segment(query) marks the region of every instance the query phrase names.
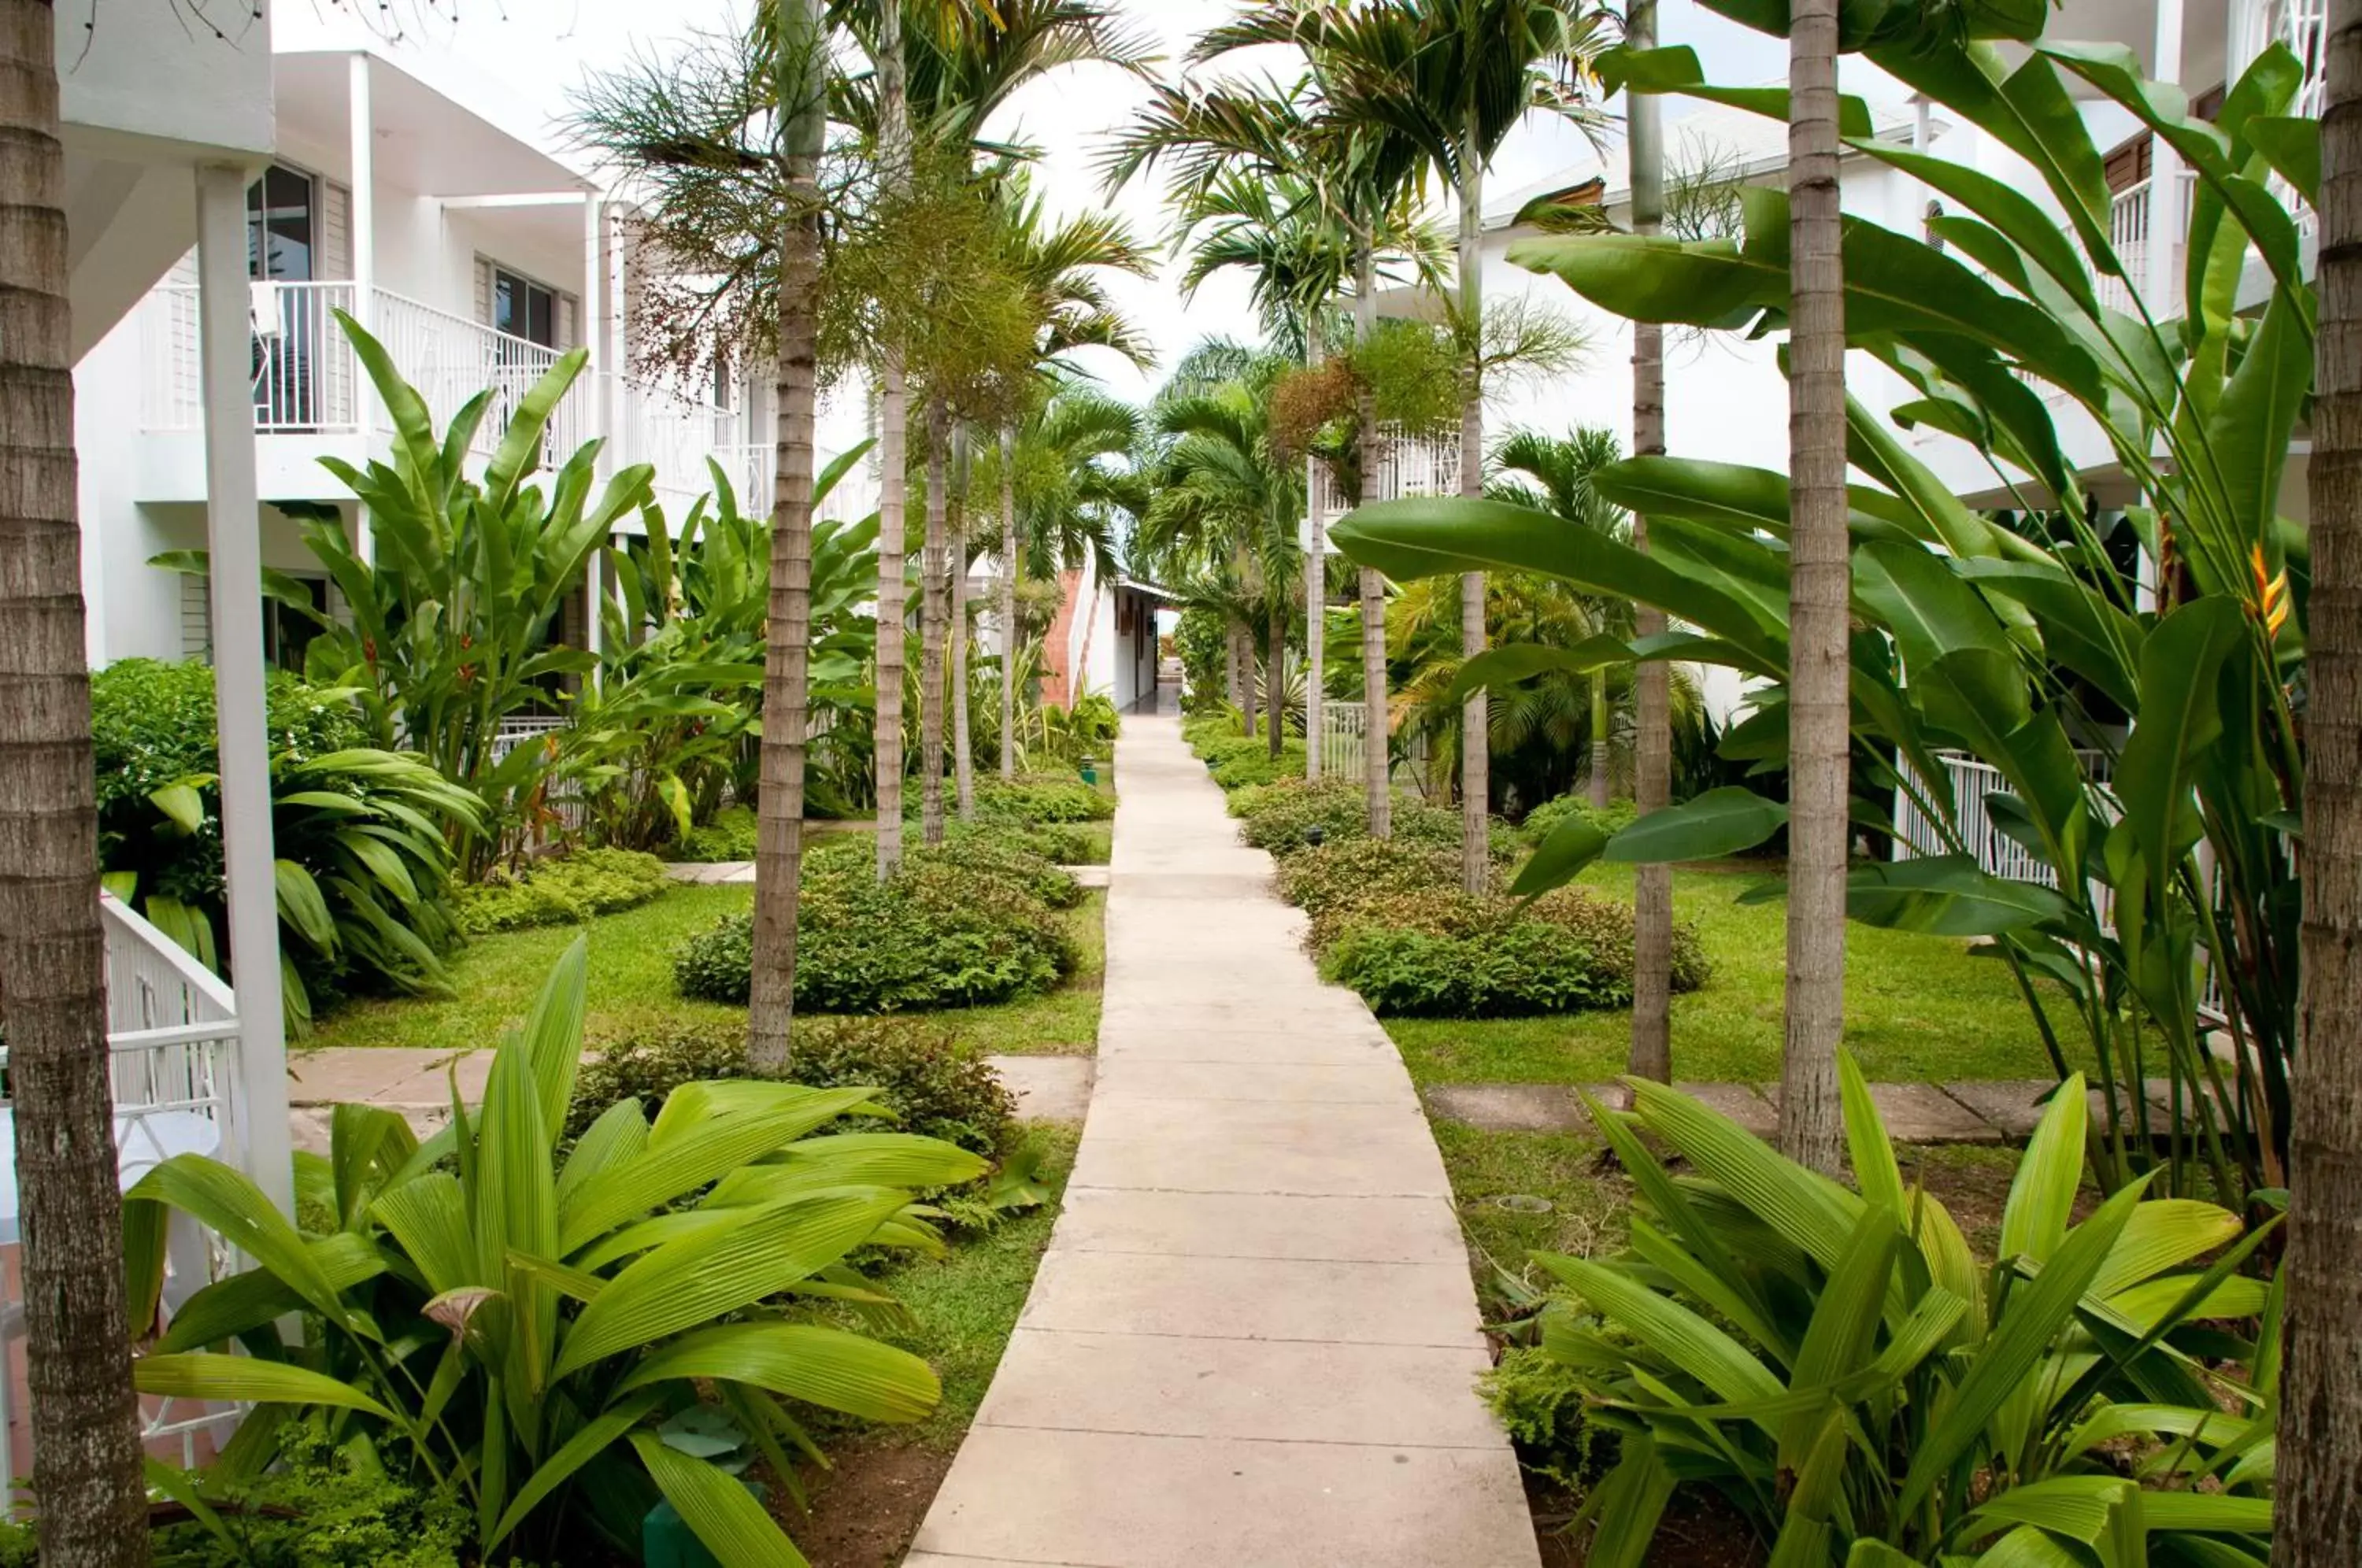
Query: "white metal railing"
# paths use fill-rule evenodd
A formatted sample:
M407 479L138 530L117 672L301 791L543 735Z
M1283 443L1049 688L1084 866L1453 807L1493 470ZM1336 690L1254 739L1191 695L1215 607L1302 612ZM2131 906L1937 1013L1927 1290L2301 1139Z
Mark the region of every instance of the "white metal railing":
M1322 778L1362 781L1366 765L1366 705L1357 701L1330 699L1322 703L1320 745Z
M198 1152L235 1165L243 1143L244 1100L237 1084L239 1027L235 999L227 986L127 905L103 894L100 909L105 943L107 1039L116 1140L125 1187L172 1154ZM16 1257L6 1260L6 1301L0 1304L0 1516L12 1516L19 1501L10 1483L30 1469L21 1278ZM220 1402L141 1397L142 1436L149 1454L188 1467L211 1455L242 1412ZM175 1215L168 1231L164 1311L168 1317L201 1287L233 1268L231 1249L184 1216ZM6 1216L7 1253L15 1253L17 1215Z
M492 743L492 761L496 763L504 758L520 745L535 741L565 729L571 722L568 716L549 714L512 714L498 720Z
M444 427L471 398L489 389L491 403L477 428L471 449L482 456L494 451L527 392L562 358L559 350L514 337L451 312L381 291L375 295L374 331L397 367L425 401L436 428ZM557 404L546 427L545 448L561 461L578 448L588 435L584 391L579 384Z
M334 314L355 309L355 285L345 282L261 282L252 285L248 311L255 423L260 434L348 433L359 429L358 363ZM155 289L143 315L143 424L147 429L163 431L199 430L203 425L199 336L199 292L194 285L169 284Z
M1430 436L1405 436L1396 426L1387 425L1381 429L1381 454L1376 493L1380 500L1459 494L1461 455L1460 439L1456 431ZM1332 474L1323 466L1319 477L1319 515L1324 525L1332 525L1360 502L1342 495Z
M2325 108L2325 60L2328 0L2232 0L2226 81L2235 82L2262 51L2275 42L2287 46L2303 66L2303 77L2290 115L2318 120ZM2310 237L2316 229L2314 213L2285 181L2274 173L2268 182L2272 192L2294 215L2300 233Z
M745 452L740 416L710 402L686 398L635 378L606 379L618 422L612 444L616 467L646 462L656 469L656 491L670 524L677 526L695 499L712 489L705 458ZM740 485L739 473L731 472L733 486ZM742 510L748 500L742 487L740 496Z

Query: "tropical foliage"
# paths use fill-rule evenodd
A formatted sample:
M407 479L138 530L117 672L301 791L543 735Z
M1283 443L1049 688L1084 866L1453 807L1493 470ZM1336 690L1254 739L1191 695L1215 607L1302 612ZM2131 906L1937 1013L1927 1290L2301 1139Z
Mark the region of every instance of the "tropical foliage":
M1778 1562L1871 1568L2098 1562L2261 1562L2269 1551L2279 1310L2278 1289L2240 1271L2265 1237L2220 1207L2191 1198L2149 1198L2144 1176L2076 1221L2086 1142L2084 1081L2072 1076L2053 1098L2009 1188L1994 1269L1980 1269L1954 1217L1926 1190L1907 1187L1860 1073L1848 1057L1839 1064L1854 1185L1849 1188L1784 1158L1714 1110L1666 1087L1634 1078L1629 1113L1592 1103L1594 1120L1639 1190L1628 1252L1604 1261L1542 1255L1563 1294L1542 1319L1542 1347L1579 1388L1589 1420L1617 1435L1617 1462L1589 1496L1593 1568L1637 1568L1676 1487L1709 1488L1747 1518ZM1674 1179L1652 1149L1670 1149L1695 1174Z
M2108 1112L2092 1131L2095 1166L2114 1191L2167 1151L2169 1187L2245 1195L2283 1180L2296 1021L2295 892L2290 835L2301 794L2304 547L2275 501L2311 378L2313 303L2281 188L2310 193L2318 126L2290 116L2303 67L2278 46L2258 57L2210 122L2191 117L2178 88L2145 81L2119 46L2047 43L2015 64L1981 42L1887 43L1871 39L1867 58L2026 159L2070 220L2064 236L2016 189L1943 160L1857 138L1859 149L1930 183L1964 215L1936 220L1947 250L1850 216L1844 230L1847 331L1917 392L1893 417L1971 443L2030 504L2014 516L1971 513L1940 485L1885 418L1851 408L1853 534L1855 725L1887 757L1869 784L1897 789L1955 853L1856 869L1849 906L1855 919L1988 937L2019 976L2064 1077L2071 1056L2095 1061ZM1655 603L1686 627L1634 648L1640 656L1725 664L1768 684L1723 749L1776 760L1785 738L1787 480L1701 458L1631 459L1595 476L1601 494L1650 516L1650 555L1498 502L1403 502L1363 510L1338 531L1347 551L1405 579L1482 565L1554 575L1581 591ZM1777 316L1787 302L1785 198L1749 190L1742 236L1694 243L1614 235L1528 240L1512 254L1613 312L1700 326ZM2170 328L2116 308L2100 283L2127 271L2109 237L2108 193L2069 86L2106 96L2180 149L2194 174L2184 319ZM1542 846L1529 886L1562 878L1600 852L1643 859L1740 847L1777 829L1783 809L1725 789L1609 841L1574 827ZM2095 422L2141 494L2122 517L2163 569L2155 593L2112 562L2058 433L2067 414ZM1987 877L1970 855L1942 753L1965 751L2004 780L1987 803L2003 831L2054 869L2057 889ZM1696 87L1686 50L1610 58L1602 69L1643 91ZM2202 1004L2219 1007L2236 1048L2225 1063L2201 1046ZM2160 1112L2140 1088L2155 1074L2179 1085ZM1535 656L1505 649L1487 673L1525 672ZM2243 285L2262 290L2260 314L2238 314Z
M723 1562L794 1562L795 1551L738 1475L699 1455L739 1450L784 1479L811 1444L794 1410L805 1406L886 1422L919 1419L937 1400L935 1374L911 1354L811 1320L813 1300L876 1296L844 1260L861 1247L931 1248L939 1244L910 1191L973 1180L986 1162L952 1143L890 1131L812 1134L843 1117L877 1110L872 1088L703 1082L673 1088L653 1123L637 1099L618 1100L569 1144L561 1137L580 1066L585 948L579 941L552 973L524 1028L499 1045L480 1110L455 1105L453 1124L421 1145L398 1114L359 1105L337 1108L330 1156L299 1156L302 1231L233 1167L185 1154L151 1170L127 1196L132 1318L146 1340L162 1299L166 1211L177 1210L237 1241L254 1265L180 1302L135 1368L147 1394L255 1403L221 1468L251 1475L296 1433L369 1434L389 1465L458 1502L469 1518L472 1551L553 1562L581 1560L593 1536L636 1552L641 1518L664 1499ZM281 1341L276 1321L301 1312L312 1327L300 1347ZM678 1442L683 1428L728 1433L721 1442Z
M448 889L456 842L465 842L481 815L475 796L450 784L416 756L371 748L354 693L276 676L270 685L267 718L271 754L275 886L287 1021L300 1031L320 1007L348 992L435 992L444 982L442 961L458 933ZM210 969L227 972L226 912L212 668L122 660L92 677L93 727L104 885Z

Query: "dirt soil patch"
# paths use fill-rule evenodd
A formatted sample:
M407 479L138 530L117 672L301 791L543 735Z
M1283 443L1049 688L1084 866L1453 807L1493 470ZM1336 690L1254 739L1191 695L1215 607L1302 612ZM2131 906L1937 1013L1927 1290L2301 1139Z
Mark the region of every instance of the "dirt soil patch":
M784 1501L775 1511L781 1524L814 1568L893 1568L901 1562L952 1463L955 1450L886 1439L849 1442L832 1452L832 1469L808 1468L802 1480L811 1497L809 1514Z

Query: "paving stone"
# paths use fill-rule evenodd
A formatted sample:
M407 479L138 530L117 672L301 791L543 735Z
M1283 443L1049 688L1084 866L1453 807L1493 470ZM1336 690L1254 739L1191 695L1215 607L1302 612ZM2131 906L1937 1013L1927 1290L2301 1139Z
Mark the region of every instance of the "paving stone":
M1043 1263L1020 1322L1032 1329L1343 1343L1484 1347L1465 1258L1385 1264L1349 1261L1209 1257L1066 1251L1054 1243Z
M709 885L755 882L756 874L756 862L680 862L668 865L666 871L673 879L691 884Z
M1067 1250L1201 1256L1398 1263L1431 1260L1464 1244L1451 1201L1440 1197L1286 1196L1255 1193L1220 1194L1095 1187L1070 1182L1056 1232L1057 1245Z
M977 1418L980 1425L1286 1441L1328 1441L1488 1449L1500 1441L1500 1429L1481 1404L1461 1397L1490 1366L1490 1355L1481 1348L1286 1342L1187 1336L1052 1331L1020 1327L1003 1354L1002 1368Z
M1130 1060L1224 1064L1353 1065L1400 1060L1391 1042L1374 1021L1349 1033L1312 1026L1296 1031L1187 1027L1140 1021L1110 1021L1103 1017L1099 1032L1098 1055Z
M971 1433L905 1560L905 1568L989 1562L1131 1568L1529 1568L1540 1560L1516 1463L1506 1443L1489 1451L1403 1445L1280 1442L978 1428Z
M288 1067L288 1095L291 1105L326 1105L370 1102L395 1085L414 1078L436 1062L447 1059L451 1053L392 1048L346 1048L290 1054Z
M1023 1121L1082 1122L1090 1104L1096 1062L1088 1056L1040 1055L994 1055L986 1060L1017 1100L1016 1115Z
M1926 1084L1880 1083L1870 1085L1870 1095L1893 1141L1910 1143L1983 1143L2003 1142L2002 1132L1938 1087Z
M1322 1065L1253 1063L1216 1064L1142 1060L1112 1054L1101 1057L1095 1093L1100 1097L1249 1102L1285 1100L1319 1103L1388 1103L1416 1106L1416 1098L1399 1058L1352 1064Z
M1337 1146L1300 1147L1209 1137L1186 1143L1087 1137L1076 1157L1072 1179L1086 1186L1158 1191L1325 1197L1450 1197L1450 1184L1431 1142L1422 1151L1406 1144L1371 1151Z
M1423 1091L1429 1110L1450 1120L1487 1131L1508 1132L1563 1132L1589 1126L1589 1119L1570 1086L1552 1084L1469 1084L1431 1086Z
M2005 1139L2021 1140L2030 1135L2041 1119L2044 1099L2058 1087L2055 1080L2032 1080L1954 1081L1940 1086L1945 1093L1979 1117Z
M1190 1143L1212 1139L1234 1143L1313 1147L1340 1137L1353 1144L1421 1146L1432 1137L1414 1099L1334 1103L1286 1099L1230 1101L1156 1098L1136 1094L1110 1095L1094 1103L1087 1128L1092 1135L1119 1141Z
M1742 1084L1677 1082L1673 1088L1727 1117L1751 1134L1767 1139L1776 1135L1778 1124L1777 1099L1755 1086Z
M1062 867L1082 887L1087 889L1105 889L1110 886L1111 867L1106 865L1072 865Z

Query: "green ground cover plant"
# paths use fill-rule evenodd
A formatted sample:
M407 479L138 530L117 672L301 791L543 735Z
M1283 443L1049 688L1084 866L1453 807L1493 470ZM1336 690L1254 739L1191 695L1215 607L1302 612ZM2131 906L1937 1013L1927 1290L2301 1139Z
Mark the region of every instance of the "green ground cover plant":
M722 808L707 822L697 825L666 850L668 857L676 861L703 863L745 862L756 859L757 842L757 822L752 806L732 805Z
M492 867L480 882L457 886L453 890L460 928L471 936L549 925L578 925L590 919L633 908L663 895L673 886L661 861L650 855L627 849L582 849L528 862L513 870Z

